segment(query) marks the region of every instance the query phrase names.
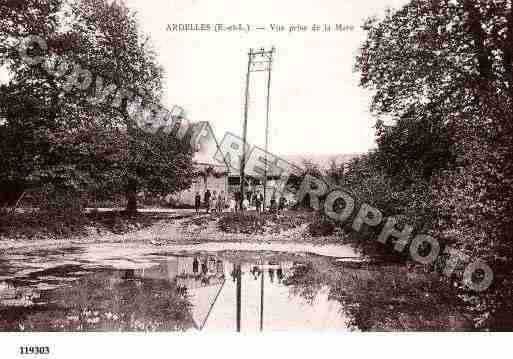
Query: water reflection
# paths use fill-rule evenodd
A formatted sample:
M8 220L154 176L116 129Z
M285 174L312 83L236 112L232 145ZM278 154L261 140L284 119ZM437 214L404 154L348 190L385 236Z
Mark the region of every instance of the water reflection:
M0 282L0 330L65 331L111 331L115 330L204 331L357 330L436 330L465 329L465 325L451 289L425 274L409 274L399 266L339 261L335 259L315 255L266 252L227 251L211 253L205 252L182 255L157 253L151 254L134 269L114 269L103 266L70 264L58 265Z
M182 256L173 255L153 266L123 270L100 268L92 270L77 266L53 268L50 276L48 271L33 273L24 278L0 282L0 330L60 330L71 331L94 330L237 330L244 331L301 329L306 330L347 329L346 321L340 310L340 303L328 298L327 291L317 290L315 295L304 295L307 278L299 279L309 262L303 261L267 259L265 255L257 254L248 259L241 260L233 255L226 259L221 255L201 254Z
M175 284L179 292L186 293L191 305L191 314L196 330L234 330L241 331L302 329L306 330L329 329L346 329L345 319L340 313L338 302L327 299L327 293L316 293L317 302L313 297L304 297L300 291L296 290L296 272L301 272L306 264L289 260L271 261L262 257L256 261L232 261L216 256L180 256L170 257L167 262L154 267L135 270L134 276L140 278L166 280Z

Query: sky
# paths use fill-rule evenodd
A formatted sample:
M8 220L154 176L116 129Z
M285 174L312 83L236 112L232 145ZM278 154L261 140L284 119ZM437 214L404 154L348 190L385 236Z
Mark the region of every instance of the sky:
M311 1L283 0L215 0L124 0L129 6L137 11L143 31L149 35L166 74L164 104L170 109L175 105L183 107L191 121L209 121L219 141L227 131L240 135L242 131L245 81L249 48L276 46L276 51L271 80L269 150L276 154L326 154L361 153L375 147L373 126L376 120L369 112L372 93L358 86L359 74L353 71L356 54L366 35L360 28L365 17L382 14L387 6L399 7L407 0L321 0ZM250 102L248 118L248 142L263 147L265 136L265 116L266 72L251 73L250 82ZM236 32L177 32L165 31L168 24L197 24L248 24L268 27L268 31ZM355 31L333 32L311 32L312 24L331 24L354 25ZM305 25L310 29L306 32L288 32L289 25ZM285 25L285 32L274 32L269 29L270 24Z
M138 11L142 27L150 36L166 73L166 87L165 104L170 107L176 104L185 108L191 121L210 121L217 137L221 139L226 130L240 135L242 131L245 80L249 48L275 45L276 51L271 80L270 125L270 151L276 154L329 154L365 152L375 146L373 126L376 120L369 112L372 93L358 87L359 74L353 71L356 54L366 35L359 27L367 16L383 14L385 8L402 6L405 0L318 0L314 1L274 0L245 1L225 0L211 1L199 0L126 0L127 4ZM253 144L263 146L265 135L265 109L266 73L251 73L250 102L248 121L248 141ZM166 24L209 23L265 25L282 24L287 28L284 32L217 33L213 32L166 32ZM323 33L288 33L288 26L298 24L325 24L355 25L355 31Z

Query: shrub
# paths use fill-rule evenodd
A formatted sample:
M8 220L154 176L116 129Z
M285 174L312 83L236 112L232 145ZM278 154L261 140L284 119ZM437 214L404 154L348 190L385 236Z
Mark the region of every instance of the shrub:
M308 226L308 233L312 236L329 236L334 234L336 229L336 225L334 221L328 217L319 213L314 216L312 222Z
M267 222L266 216L253 213L241 212L236 213L228 213L222 216L219 220L217 225L220 230L224 232L233 233L242 233L247 234L264 233Z

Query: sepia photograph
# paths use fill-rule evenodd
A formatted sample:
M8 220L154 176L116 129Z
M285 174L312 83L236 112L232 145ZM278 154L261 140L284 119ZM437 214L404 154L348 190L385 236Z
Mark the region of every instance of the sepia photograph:
M267 353L267 339L291 348L314 347L315 338L367 347L381 356L377 343L390 338L397 347L415 333L414 347L424 347L463 335L469 354L487 337L512 334L513 322L513 0L318 0L314 1L146 0L0 0L0 341L1 358L103 357L92 350L127 343L125 357L140 357L128 345L154 350L150 356L159 357L170 352L148 342L200 347L194 356L213 355L211 345L236 349L237 355L296 356L286 350ZM72 354L75 345L83 346L83 353Z

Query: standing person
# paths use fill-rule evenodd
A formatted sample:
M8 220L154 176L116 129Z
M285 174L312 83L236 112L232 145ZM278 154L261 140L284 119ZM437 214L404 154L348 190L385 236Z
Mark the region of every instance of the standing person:
M252 201L252 192L250 191L248 191L246 195L246 199L248 200L248 208L249 210L249 206L253 205L252 204L251 199Z
M195 200L195 209L196 213L199 213L199 211L201 204L201 197L198 191L196 191Z
M261 209L260 195L259 194L255 194L255 200L254 200L257 213L260 213Z
M280 196L278 207L278 212L282 212L284 210L286 203L286 201L284 197L282 196Z
M207 264L207 259L204 259L202 262L201 267L201 271L203 275L206 275L208 271L208 266L207 268L208 262Z
M209 213L210 207L211 193L209 189L207 189L204 195L204 200L206 208L206 212Z
M215 212L217 203L217 192L215 191L214 190L211 198L211 204L212 212Z
M274 191L273 193L270 200L270 211L273 212L276 208L276 197Z
M221 191L221 192L218 197L217 200L216 206L217 210L219 213L223 212L224 208L224 204L225 200L224 195L224 191Z
M239 209L240 210L241 195L241 193L240 191L236 191L234 196L235 198L236 205L235 210L236 213Z
M196 275L198 272L199 266L199 262L196 256L193 261L193 273Z
M280 266L277 270L277 275L279 283L281 283L281 280L282 282L284 276L283 273L282 267Z
M249 201L247 197L243 200L242 207L243 211L247 211L249 208Z
M230 212L236 212L237 207L237 203L234 197L233 196L230 200L229 207Z
M258 193L260 194L258 196L261 207L261 211L263 212L265 211L265 207L264 198L262 193Z

